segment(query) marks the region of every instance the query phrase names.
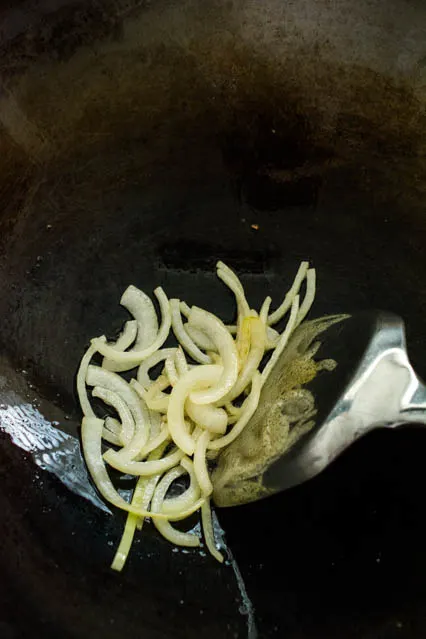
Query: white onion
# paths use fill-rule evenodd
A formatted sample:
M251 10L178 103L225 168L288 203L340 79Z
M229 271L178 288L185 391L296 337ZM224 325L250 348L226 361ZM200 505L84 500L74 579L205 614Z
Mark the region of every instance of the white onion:
M162 288L158 287L154 292L159 302L162 315L162 322L156 338L152 344L145 349L137 351L135 350L123 352L116 351L101 338L96 338L92 340L92 345L103 355L114 362L131 364L135 365L139 364L162 346L168 336L171 324L171 315L169 301Z
M215 385L206 390L194 391L190 398L194 403L203 404L213 403L221 399L232 387L235 383L238 376L238 359L237 350L234 341L222 321L212 314L197 307L192 307L189 319L189 323L206 332L215 344L223 363L223 371L221 377Z
M216 365L201 365L192 369L180 378L178 382L172 390L170 397L167 414L167 419L170 433L173 440L178 447L188 455L193 455L195 448L195 442L193 437L189 432L184 418L185 410L185 403L189 395L194 389L206 387L216 383L222 377L223 367Z
M170 302L172 321L172 327L175 335L179 342L192 358L199 363L204 364L209 364L211 361L209 356L202 352L190 337L188 333L187 333L183 324L180 309L180 301L177 299L171 299Z
M293 283L286 295L282 303L268 318L268 324L271 325L276 323L282 319L292 305L295 297L299 292L301 286L306 276L309 266L309 262L306 261L301 263Z

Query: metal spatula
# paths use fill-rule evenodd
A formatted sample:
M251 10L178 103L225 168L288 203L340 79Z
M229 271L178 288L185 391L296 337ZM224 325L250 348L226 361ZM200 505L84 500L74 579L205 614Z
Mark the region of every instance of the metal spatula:
M349 316L340 316L307 322L295 331L287 348L264 385L258 409L241 435L220 457L213 478L215 489L214 498L217 505L230 506L256 500L299 484L317 475L352 443L373 429L383 427L393 427L412 422L426 424L426 388L416 375L407 357L404 324L400 317L386 312L370 312Z

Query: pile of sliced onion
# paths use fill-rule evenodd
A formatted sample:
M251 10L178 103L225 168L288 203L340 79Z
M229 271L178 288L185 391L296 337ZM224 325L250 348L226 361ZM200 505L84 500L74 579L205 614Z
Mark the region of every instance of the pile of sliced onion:
M237 311L236 326L227 325L213 313L176 299L169 300L162 288L157 288L154 292L160 306L161 322L150 297L132 285L122 295L121 303L135 319L125 323L122 333L115 342L108 342L105 335L94 339L81 361L77 377L77 389L83 414L82 431L83 452L90 473L101 495L114 506L128 513L123 535L112 564L113 569L120 571L126 562L136 530L140 530L146 517L151 518L158 531L168 540L177 545L195 547L200 545L200 538L193 532L183 532L172 525L200 510L205 543L212 555L222 563L223 557L214 538L210 502L213 490L210 474L210 460L239 436L257 409L262 387L296 327L305 319L315 297L315 270L303 261L291 287L276 310L270 312L272 298L266 297L258 312L250 307L240 280L228 266L218 261L217 275L235 296ZM129 502L117 491L108 473L108 466L124 474L135 476L136 482L132 498ZM171 486L186 476L188 486L177 495L169 496ZM172 329L177 342L176 347L162 348ZM156 379L150 373L159 363L163 367ZM306 285L305 297L300 302L300 292L304 281ZM100 366L92 361L98 352L102 357ZM279 332L271 326L281 321L284 327ZM265 353L270 353L269 361L262 367Z

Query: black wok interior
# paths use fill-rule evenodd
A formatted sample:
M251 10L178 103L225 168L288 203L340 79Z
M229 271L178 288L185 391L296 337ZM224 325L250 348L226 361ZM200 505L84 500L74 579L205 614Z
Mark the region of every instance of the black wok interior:
M21 4L3 9L0 66L0 341L6 377L25 369L34 391L78 421L79 414L74 391L75 371L89 338L105 332L113 337L126 316L117 301L130 282L148 291L161 284L170 296L180 296L232 319L233 303L213 274L215 262L221 258L240 273L253 305L259 305L268 291L278 303L301 259L310 259L317 269L319 287L313 315L383 307L406 318L409 353L416 370L425 377L425 238L426 131L424 105L407 77L390 76L367 64L333 56L333 38L320 50L300 36L281 55L247 37L247 2L90 2ZM426 518L424 507L426 433L413 429L375 433L354 446L321 476L307 484L263 502L218 513L254 605L259 636L295 639L412 639L426 634ZM122 527L122 517L111 518L69 491L45 472L37 482L31 460L0 433L1 574L0 637L22 638L143 637L246 637L247 631L232 570L196 553L176 553L153 533L145 532L122 575L111 574L109 564ZM267 2L258 19L268 34L286 27L274 16L274 2Z

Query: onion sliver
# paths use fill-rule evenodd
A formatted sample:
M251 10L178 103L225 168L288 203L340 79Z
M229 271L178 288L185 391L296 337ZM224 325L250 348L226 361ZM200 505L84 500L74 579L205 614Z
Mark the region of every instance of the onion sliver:
M91 476L96 486L103 497L109 502L119 508L126 511L131 512L139 516L151 516L151 512L136 508L122 498L115 489L108 475L102 456L102 438L103 420L96 418L83 417L81 431L84 458ZM163 513L159 518L168 518Z
M140 351L133 350L124 352L117 352L100 338L96 338L92 340L92 345L105 357L119 363L127 363L136 365L140 363L160 348L168 337L171 324L171 315L169 302L167 297L162 288L158 287L154 292L159 302L162 315L162 322L156 338L150 346Z
M184 326L185 331L197 346L201 349L205 351L215 351L216 347L212 340L202 331L187 323Z
M206 387L214 385L222 377L223 371L223 367L216 365L202 365L192 369L182 376L171 392L169 402L167 414L168 427L173 440L178 447L188 455L193 455L195 448L195 441L188 429L185 423L184 415L185 411L185 403L189 395L194 389Z
M120 421L120 431L118 434L120 440L125 446L126 442L126 437L125 433L134 433L135 429L135 422L131 411L127 403L122 398L122 397L115 392L99 386L95 386L92 392L92 395L100 399L105 403L114 408L118 414Z
M131 284L125 291L121 297L120 304L128 310L138 323L138 330L134 350L141 350L151 346L157 336L158 330L158 321L153 301L142 291Z
M251 392L243 404L241 414L238 420L230 431L225 435L209 442L208 447L209 450L218 450L228 445L237 438L253 415L258 405L260 396L261 386L261 375L257 371L253 377Z
M111 568L117 571L121 571L127 559L133 540L135 529L141 530L145 519L144 517L138 517L132 513L128 513L126 522L122 537L112 563ZM161 476L159 474L149 478L140 477L135 488L132 499L132 507L148 510L156 486ZM165 444L152 452L149 459L152 460L159 459L164 452Z
M130 320L125 323L124 328L116 341L110 344L116 351L124 351L134 343L138 332L138 322L135 320ZM103 358L102 367L108 370L119 372L127 370L130 367L126 364L119 365L105 358Z
M173 528L168 521L159 522L154 519L154 524L161 534L168 540L177 545L192 547L196 547L200 545L200 540L196 535L182 532ZM155 490L151 505L152 513L160 512L167 492L171 484L179 477L187 471L181 467L177 467L169 471L161 480Z
M96 416L91 406L88 396L86 386L86 381L88 369L91 360L96 352L96 348L91 345L87 350L81 361L78 371L76 385L81 408L84 415L88 417L95 418Z
M179 346L176 353L175 358L176 367L179 377L185 374L189 369L185 354L181 346Z
M195 448L193 465L194 463L194 471L203 496L209 496L213 491L213 486L209 476L206 460L207 447L211 436L208 431L204 431L197 440Z
M261 375L262 379L262 385L264 384L280 356L286 346L291 335L297 324L297 319L299 308L299 295L296 295L293 301L289 318L285 329L281 335L278 343L270 359L263 370Z
M209 551L215 559L223 564L224 558L221 552L217 549L215 541L213 528L212 521L212 516L210 502L209 498L201 507L201 514L203 531L206 544Z
M216 345L223 364L223 371L221 376L215 385L206 390L194 391L190 398L194 403L203 404L213 403L221 399L230 390L237 380L238 374L238 358L237 351L234 340L221 320L212 314L197 307L192 307L189 319L189 323L206 332Z
M137 380L142 387L148 389L155 380L152 380L149 375L149 370L161 362L167 360L168 357L173 356L176 352L177 348L166 348L159 350L143 361L139 367L137 375Z
M196 404L188 398L185 404L186 412L193 421L204 429L216 434L224 434L226 431L228 421L228 417L225 410L211 405L204 405Z
M114 468L122 472L137 476L149 476L164 472L177 465L184 455L184 452L180 450L175 450L159 460L153 461L123 461L120 457L119 452L109 449L104 455L104 460Z
M299 292L301 286L306 276L309 266L308 262L305 261L300 264L298 271L291 287L287 293L281 305L272 313L268 316L268 324L271 325L276 323L282 319L292 305L295 297Z
M242 393L250 383L254 374L258 369L264 355L265 349L265 326L259 318L250 317L244 319L244 322L250 322L250 350L243 367L234 386L231 390L220 402L221 405L232 401Z
M186 471L189 475L190 479L190 484L188 488L178 496L170 498L166 498L163 502L161 512L170 515L179 514L183 510L188 508L199 499L201 492L195 475L193 462L188 457L184 457L181 461L180 464Z
M316 274L315 269L309 269L307 273L306 280L306 293L303 301L298 312L296 323L296 327L304 320L310 309L314 300L316 287Z
M208 355L201 351L186 331L182 320L180 308L180 300L171 298L170 303L172 319L172 326L174 334L181 345L196 362L203 364L209 364L211 361Z
M149 414L137 394L129 384L121 377L115 373L106 370L97 366L90 365L87 374L87 384L90 386L98 386L112 391L119 395L128 406L132 414L135 425L134 432L129 432L125 430L126 424L122 423L123 428L121 436L126 445L132 445L133 450L137 444L139 447L135 454L145 445L149 438L150 434L150 429ZM137 436L137 441L134 440Z

